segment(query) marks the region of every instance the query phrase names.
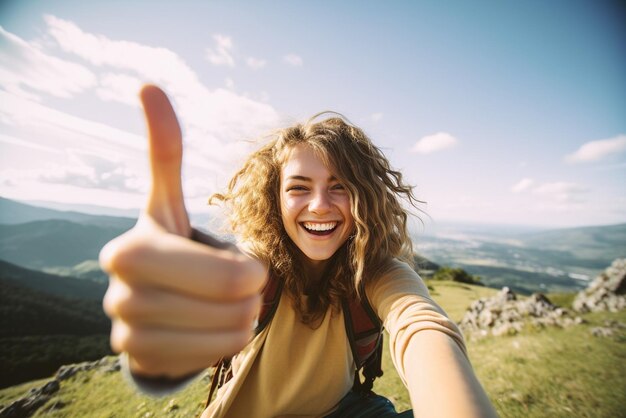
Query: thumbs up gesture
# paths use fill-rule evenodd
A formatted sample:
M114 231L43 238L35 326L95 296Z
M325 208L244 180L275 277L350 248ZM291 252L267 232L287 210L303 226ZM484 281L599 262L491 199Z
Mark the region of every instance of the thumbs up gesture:
M260 307L260 293L266 278L266 267L259 262L237 251L235 247L206 236L201 242L191 239L192 231L185 207L181 182L182 142L180 126L167 96L157 87L148 85L143 88L140 95L148 127L151 186L146 206L134 228L106 244L100 254L100 265L110 276L110 283L103 303L105 311L112 321L111 344L114 351L128 353L131 372L145 376L177 378L196 372L213 364L221 357L231 355L241 350L251 338L254 320Z

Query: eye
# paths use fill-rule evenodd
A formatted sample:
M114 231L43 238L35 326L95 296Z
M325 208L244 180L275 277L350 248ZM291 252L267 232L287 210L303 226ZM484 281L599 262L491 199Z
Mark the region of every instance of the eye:
M337 183L332 186L331 185L331 190L345 190L345 188L342 183Z
M291 185L293 186L288 186L286 189L287 192L294 191L306 191L307 189L305 186L301 185Z

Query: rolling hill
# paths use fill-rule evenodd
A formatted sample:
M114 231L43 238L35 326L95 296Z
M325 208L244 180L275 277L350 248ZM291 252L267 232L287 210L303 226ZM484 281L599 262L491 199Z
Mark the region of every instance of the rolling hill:
M52 275L26 269L0 261L0 371L0 388L49 375L61 365L73 362L96 359L111 353L108 342L108 335L110 331L110 322L103 312L100 302L106 287L102 284L71 278Z

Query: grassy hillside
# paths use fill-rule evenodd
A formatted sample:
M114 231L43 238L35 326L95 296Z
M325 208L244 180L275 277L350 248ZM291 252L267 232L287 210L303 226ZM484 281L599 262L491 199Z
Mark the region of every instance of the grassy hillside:
M620 321L626 324L626 310L619 313L600 313L585 315L587 323L566 329L554 328L524 332L516 336L504 337L490 337L468 344L471 360L480 379L502 417L623 417L626 398L626 334L622 328L619 335L608 338L593 337L589 331L593 326L604 325L606 321ZM135 393L118 372L112 372L105 367L78 374L62 382L60 390L33 416L42 417L88 416L93 417L131 416L162 417L186 417L198 415L202 410L209 384L208 376L199 379L184 390L168 397L154 399ZM453 283L435 283L432 295L455 319L460 317L465 308L477 297L486 296L495 290ZM408 396L394 370L387 352L382 364L386 374L376 382L375 390L393 400L399 411L410 408ZM0 405L6 405L43 381L39 381L0 390ZM567 295L561 295L559 300L568 300Z
M101 282L96 282L88 280L83 280L72 277L68 277L45 273L25 268L0 260L0 279L10 281L31 289L52 295L63 297L101 301L106 290L106 284Z
M101 301L104 290L103 285L82 280L55 276L25 269L2 262L0 267L0 371L0 388L52 374L60 365L85 360L94 360L110 353L108 338L111 323L102 311Z
M103 313L100 301L65 298L27 288L14 281L0 278L0 338L33 335L43 335L66 334L74 335L107 334L110 327L109 319Z

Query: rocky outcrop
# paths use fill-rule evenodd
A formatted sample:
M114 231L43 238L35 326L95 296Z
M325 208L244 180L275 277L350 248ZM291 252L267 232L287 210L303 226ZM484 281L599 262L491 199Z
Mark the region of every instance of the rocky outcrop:
M593 280L585 290L579 292L572 305L574 310L583 313L593 311L603 311L607 310L613 312L626 308L626 259L617 259L602 273Z
M106 372L114 372L120 370L119 357L112 358L106 357L93 362L85 362L77 364L62 366L51 380L39 387L33 388L21 398L13 402L4 408L0 409L0 418L22 418L32 416L37 410L50 401L50 400L60 388L63 381L68 379L79 373L95 369L100 369ZM55 405L57 408L63 405Z
M29 417L35 413L39 408L49 401L50 398L59 390L60 386L59 381L54 379L40 387L31 389L25 396L15 401L5 408L0 411L0 417L5 418L16 418Z
M483 337L489 335L510 335L518 333L526 326L543 327L548 326L567 327L584 321L579 317L573 317L568 310L554 305L544 294L536 293L525 299L518 299L517 295L506 286L499 293L490 298L482 298L472 303L470 307L465 314L459 325L466 337L472 339Z

